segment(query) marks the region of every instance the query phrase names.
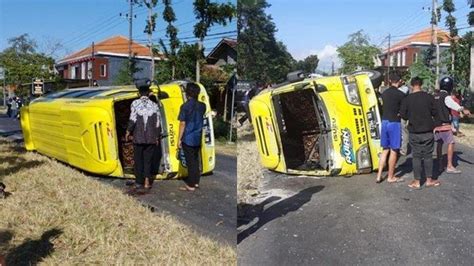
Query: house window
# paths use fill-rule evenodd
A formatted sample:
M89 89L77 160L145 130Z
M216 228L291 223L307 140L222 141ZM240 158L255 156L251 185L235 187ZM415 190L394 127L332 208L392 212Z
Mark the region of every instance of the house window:
M418 58L418 53L414 53L413 56L413 62L416 63Z
M100 76L102 77L106 77L107 75L107 69L106 64L101 64L100 67Z
M83 62L81 64L81 79L84 79L82 80L86 79L86 64L87 63Z

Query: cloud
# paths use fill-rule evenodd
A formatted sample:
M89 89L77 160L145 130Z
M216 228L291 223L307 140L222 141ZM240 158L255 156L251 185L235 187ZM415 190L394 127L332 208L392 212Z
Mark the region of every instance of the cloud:
M312 50L303 51L298 53L293 54L294 58L299 60L303 59L308 56L313 54L317 54L319 59L318 69L324 71L330 71L332 67L332 63L334 62L335 66L336 69L340 67L341 63L340 59L338 57L337 48L338 47L330 44L326 44L322 49L316 50L312 49Z

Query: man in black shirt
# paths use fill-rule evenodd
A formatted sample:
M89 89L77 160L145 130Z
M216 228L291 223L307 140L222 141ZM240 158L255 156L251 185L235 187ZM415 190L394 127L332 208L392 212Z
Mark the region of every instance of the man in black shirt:
M401 76L397 73L392 73L390 76L390 80L391 86L382 93L382 103L383 101L382 112L381 147L382 145L383 151L380 156L378 172L376 182L378 183L382 182L382 172L388 157L389 157L388 166L388 175L387 182L394 183L404 181L400 178L395 176L395 167L397 160L398 151L401 145L401 125L399 113L402 100L406 95L398 89L401 83Z
M409 142L412 149L413 159L413 164L414 180L408 186L415 189L419 189L421 185L420 181L423 168L422 163L423 162L425 173L427 179L426 184L427 187L435 187L440 185L440 181L432 179L433 165L433 160L432 155L434 148L434 136L433 132L434 126L434 122L433 118L436 116L437 112L433 96L421 90L422 80L415 76L411 81L413 91L403 100L400 112L401 117L406 120L408 120Z

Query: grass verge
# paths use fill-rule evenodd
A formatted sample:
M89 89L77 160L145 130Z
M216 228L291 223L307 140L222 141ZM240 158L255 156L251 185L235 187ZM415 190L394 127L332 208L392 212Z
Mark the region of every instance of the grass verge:
M224 141L216 141L215 144L216 153L218 153L231 156L237 156L237 147L236 143L228 143Z
M152 264L193 265L197 264L216 265L236 265L236 254L235 247L227 246L199 235L186 226L177 221L174 217L160 213L152 213L133 198L122 194L119 190L96 181L73 169L53 160L35 153L27 152L0 137L0 180L7 185L7 191L12 194L5 199L0 199L0 254L6 256L8 265L24 265L42 263L49 265L71 264Z

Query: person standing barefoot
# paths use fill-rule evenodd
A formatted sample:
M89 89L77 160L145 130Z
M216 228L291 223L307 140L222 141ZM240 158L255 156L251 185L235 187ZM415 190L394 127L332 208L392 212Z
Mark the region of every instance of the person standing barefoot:
M183 149L188 171L188 176L185 180L185 186L180 188L180 190L187 191L193 191L199 187L200 178L199 159L199 155L201 146L203 122L206 107L204 103L198 101L198 97L200 92L200 87L195 83L188 83L185 90L187 101L181 106L178 118L180 122L178 144L179 148Z
M390 76L390 80L391 86L382 93L382 100L383 104L382 109L383 112L382 117L381 144L383 150L379 162L379 166L376 181L378 183L383 182L382 173L388 157L388 175L387 182L394 183L404 181L400 178L395 176L394 172L398 154L401 144L401 120L399 115L401 103L405 96L405 94L398 89L401 83L401 76L397 73L392 73Z

